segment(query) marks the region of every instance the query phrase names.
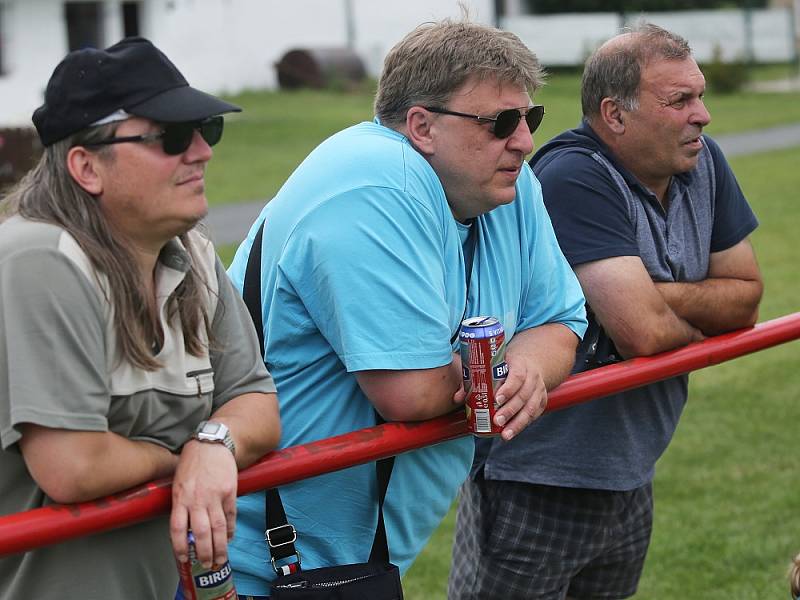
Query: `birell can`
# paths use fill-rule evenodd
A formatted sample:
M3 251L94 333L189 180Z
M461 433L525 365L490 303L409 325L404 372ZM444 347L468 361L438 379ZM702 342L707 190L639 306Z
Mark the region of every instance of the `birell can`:
M184 563L177 563L184 600L236 600L237 594L234 586L231 567L229 561L221 566L214 565L209 569L204 567L197 558L193 533L189 532L188 536L189 550L188 554L189 560Z
M495 402L496 391L504 381L508 373L508 368L505 359L505 337L503 327L498 318L483 316L467 318L463 321L460 331L460 348L464 385L466 393L466 409L469 431L478 436L496 436L502 431L502 427L495 425L493 420L498 407Z

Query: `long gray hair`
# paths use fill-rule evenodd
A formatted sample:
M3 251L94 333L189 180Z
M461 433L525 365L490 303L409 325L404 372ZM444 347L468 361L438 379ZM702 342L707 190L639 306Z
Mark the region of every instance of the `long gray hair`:
M114 321L121 357L138 367L151 372L163 366L153 355L152 348L163 343L163 335L151 302L147 301L144 284L130 247L115 231L102 212L98 201L74 181L67 168L67 156L71 147L86 144L113 136L119 123L113 123L81 131L46 148L38 164L28 173L0 204L0 219L16 214L26 218L57 225L72 235L88 258L95 270L108 278L110 298L106 298L114 309ZM170 319L179 318L183 332L185 349L192 355L201 356L208 351L199 327L204 327L210 341L209 317L201 290L207 286L193 265L183 281L169 298L167 306ZM102 159L114 161L113 149L103 146L98 152ZM188 236L184 234L179 237L189 253L195 258Z

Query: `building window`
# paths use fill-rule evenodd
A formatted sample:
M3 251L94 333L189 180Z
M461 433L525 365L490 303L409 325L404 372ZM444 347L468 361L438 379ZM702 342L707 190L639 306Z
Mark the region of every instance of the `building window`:
M104 44L102 22L102 2L66 2L65 7L65 12L69 49L71 51L89 47L102 48Z
M140 32L140 2L122 2L123 28L124 37L132 37L141 35Z

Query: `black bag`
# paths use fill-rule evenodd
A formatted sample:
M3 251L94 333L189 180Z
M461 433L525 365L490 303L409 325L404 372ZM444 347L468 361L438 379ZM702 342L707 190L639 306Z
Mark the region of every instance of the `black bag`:
M281 578L273 583L271 599L279 600L402 600L403 596L398 568L393 564L362 563L321 568L303 571Z
M376 472L378 483L378 523L368 562L319 568L302 571L301 566L301 557L294 545L297 535L294 525L288 524L278 489L265 490L265 513L266 521L265 540L271 556L271 563L278 576L272 583L271 599L276 600L404 600L398 566L390 563L383 512L383 505L394 462L394 456L376 462ZM243 296L252 318L258 335L262 357L264 352L261 293L261 251L264 226L262 222L250 251L243 287ZM277 565L278 561L284 561L293 557L297 559L289 564Z
M265 539L272 558L272 564L279 576L272 583L271 600L404 600L398 567L390 563L382 508L394 460L390 457L377 462L376 467L379 486L379 505L377 528L368 562L319 568L303 571L300 567L300 555L294 547L296 533L293 526L288 524L280 497L277 489L266 490L266 512L267 528L265 532ZM298 559L289 565L276 566L276 561L294 556Z

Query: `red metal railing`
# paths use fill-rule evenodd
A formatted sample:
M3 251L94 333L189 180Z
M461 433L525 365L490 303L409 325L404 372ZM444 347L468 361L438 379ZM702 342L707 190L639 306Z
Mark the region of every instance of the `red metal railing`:
M240 495L368 462L467 434L463 415L461 411L428 421L411 423L389 423L269 453L257 463L240 473L238 491ZM716 364L776 345L800 338L800 312L759 324L752 328L732 332L651 357L634 359L570 377L549 396L548 411L562 409L591 399L626 390ZM26 551L30 549L147 520L169 510L171 498L171 480L163 479L109 497L74 505L54 505L0 517L0 556Z

